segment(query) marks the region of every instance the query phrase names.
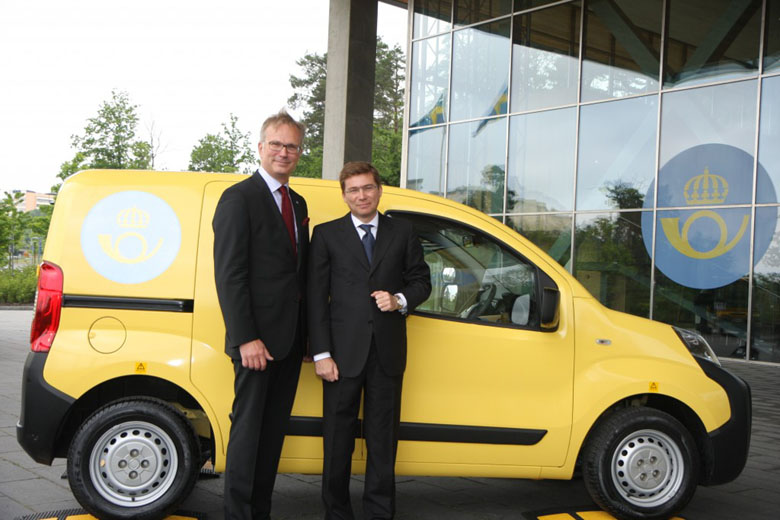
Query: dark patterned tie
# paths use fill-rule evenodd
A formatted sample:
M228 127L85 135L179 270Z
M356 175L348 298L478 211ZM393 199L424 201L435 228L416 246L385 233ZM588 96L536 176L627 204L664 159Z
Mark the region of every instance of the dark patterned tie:
M362 238L363 246L370 266L372 260L374 247L375 243L375 239L371 231L372 225L370 224L362 224L358 226L365 232Z
M286 186L282 185L279 189L282 196L282 207L281 211L283 219L287 228L292 247L293 252L297 257L297 249L295 235L294 220L292 206L289 194Z

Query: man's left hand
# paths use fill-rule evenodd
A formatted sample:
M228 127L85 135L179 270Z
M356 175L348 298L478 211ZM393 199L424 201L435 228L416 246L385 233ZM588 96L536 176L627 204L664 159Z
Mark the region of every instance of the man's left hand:
M383 312L390 312L398 310L400 308L396 299L394 295L386 291L374 291L370 296L374 298L378 308Z

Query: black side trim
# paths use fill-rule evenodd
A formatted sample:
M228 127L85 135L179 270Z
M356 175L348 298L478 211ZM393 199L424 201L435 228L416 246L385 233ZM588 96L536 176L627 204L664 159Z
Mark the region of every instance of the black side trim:
M179 312L189 313L193 312L194 302L192 299L170 299L115 297L99 296L73 295L67 294L63 296L63 307L93 308L110 309L135 310L156 311Z
M23 371L21 405L21 414L16 427L18 444L36 461L43 464L50 465L54 457L61 426L75 399L61 392L47 383L43 376L43 370L48 354L41 352L30 352L26 359Z
M450 442L486 444L523 445L534 445L541 441L546 434L547 430L507 428L418 423L401 422L400 427L400 440L407 441ZM318 417L291 416L288 427L287 435L296 436L322 436L322 419ZM354 437L362 437L362 421L358 420L358 431L354 432Z
M709 454L712 458L712 463L707 474L702 475L701 483L705 485L713 485L726 483L735 479L741 472L746 464L751 438L752 406L750 386L742 379L720 366L707 360L693 356L704 372L708 377L723 387L728 397L731 410L731 416L725 424L709 434Z

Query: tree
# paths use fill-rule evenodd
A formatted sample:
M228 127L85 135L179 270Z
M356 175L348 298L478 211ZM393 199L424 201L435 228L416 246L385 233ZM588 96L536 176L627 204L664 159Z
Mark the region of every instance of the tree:
M252 171L255 160L249 140L249 133L243 133L237 126L237 117L231 113L229 123L222 123L222 132L218 134L208 134L200 140L193 148L188 169L192 171L206 171L232 173L241 170L244 174Z
M391 48L378 37L376 58L372 160L386 184L398 186L400 179L403 106L405 77L404 73L405 57L401 48L397 45ZM304 151L295 173L298 177L322 177L322 161L327 63L327 54L311 53L296 61L302 72L301 76L290 75L290 84L295 93L287 100L291 108L304 108L301 120L307 127L307 134L303 145Z
M10 193L5 191L5 195L0 204L0 230L2 233L0 237L0 258L5 259L7 254L9 267L13 268L13 257L16 252L22 245L25 237L28 232L28 228L30 221L30 216L17 208L22 202L24 194L20 192Z

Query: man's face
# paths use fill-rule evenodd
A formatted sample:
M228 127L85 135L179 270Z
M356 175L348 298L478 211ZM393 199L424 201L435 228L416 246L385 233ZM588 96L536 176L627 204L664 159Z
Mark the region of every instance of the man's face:
M381 185L377 186L371 173L364 173L349 177L345 180L343 198L350 209L351 213L364 222L370 221L376 213L382 191Z
M293 126L284 124L276 126L269 126L266 130L265 140L258 143L258 149L262 167L274 178L282 184L287 183L291 174L295 169L301 153L292 153L284 146L281 147L280 151L275 151L271 149L272 146L286 145L297 145L299 150L301 145L301 135L298 129Z

